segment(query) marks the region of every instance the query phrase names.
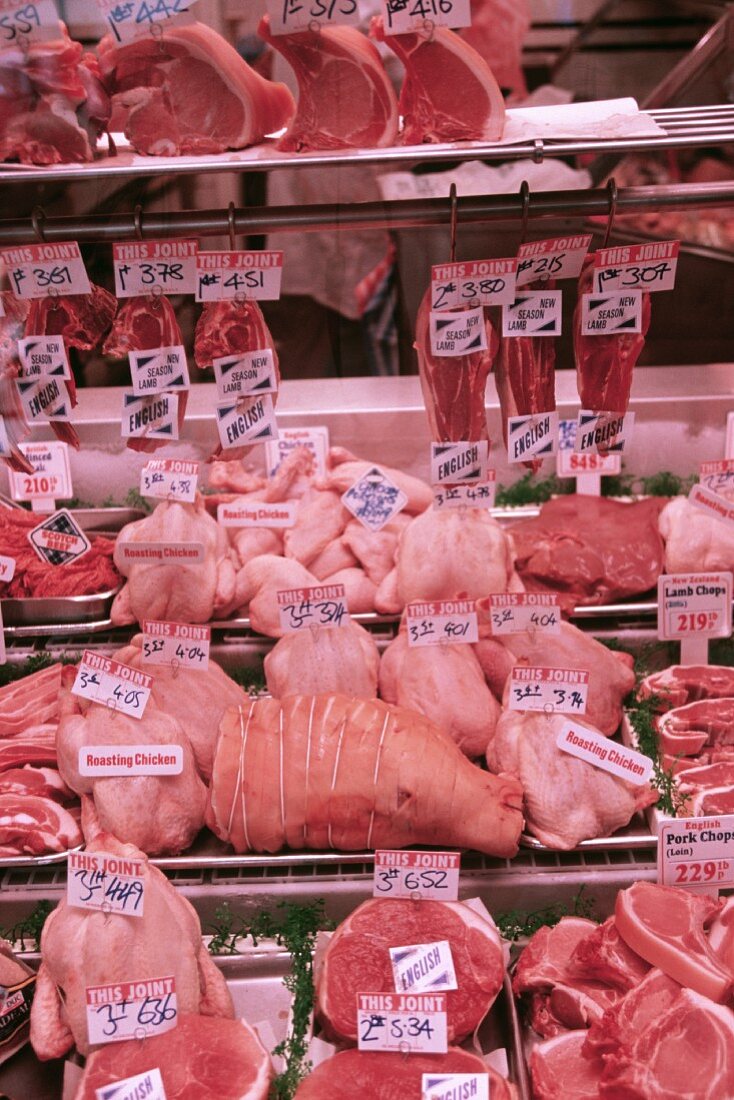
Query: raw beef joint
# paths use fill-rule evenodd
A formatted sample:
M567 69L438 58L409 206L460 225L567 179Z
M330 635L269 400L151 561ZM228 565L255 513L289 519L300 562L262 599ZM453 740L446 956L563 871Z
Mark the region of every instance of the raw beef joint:
M115 121L122 124L126 137L138 153L159 156L216 153L245 148L287 125L295 112L294 99L285 85L267 81L251 68L228 42L202 22L168 26L162 38L139 38L120 46L108 35L99 44L100 67L112 97Z
M323 1061L299 1086L294 1100L343 1100L347 1097L362 1097L372 1100L394 1100L398 1097L417 1098L421 1095L422 1075L427 1074L445 1075L483 1073L488 1075L491 1100L516 1100L516 1089L475 1055L456 1047L449 1047L447 1054L410 1053L407 1057L402 1054L352 1050L343 1051Z
M458 988L447 993L448 1042L460 1041L473 1033L487 1014L501 989L504 976L504 962L500 937L494 922L463 903L425 901L419 906L409 900L372 899L359 906L338 928L328 943L317 978L317 1011L326 1034L337 1041L354 1044L358 1038L356 1005L358 993L391 993L396 988L388 949L410 945L449 942Z
M0 582L0 597L13 598L67 596L78 596L117 590L121 579L112 561L114 542L102 536L91 538L91 551L64 566L55 566L41 560L35 553L28 539L28 534L41 520L37 514L18 509L0 508L0 544L3 553L14 558L16 562L15 574L9 583Z
M501 337L494 367L501 412L503 436L506 448L508 440L508 417L555 412L555 342L548 337ZM522 464L535 472L542 466L542 460L536 459Z
M281 54L293 69L298 81L299 92L297 113L277 148L288 151L385 147L395 143L398 130L398 105L396 96L377 49L358 29L348 26L321 27L292 34L271 34L269 18L266 14L258 27L258 34Z
M422 844L455 845L505 857L515 853L522 825L520 784L510 777L494 777L470 764L447 735L417 714L373 700L353 700L339 694L252 700L247 707L229 710L223 719L214 764L206 822L221 839L229 841L237 851L279 851L282 847L352 850Z
M504 100L495 78L482 56L455 33L446 27L434 26L431 30L390 36L381 17L374 17L371 26L371 35L386 44L406 67L399 103L399 110L403 120L402 142L407 145L472 140L494 142L500 139L504 130L505 112Z

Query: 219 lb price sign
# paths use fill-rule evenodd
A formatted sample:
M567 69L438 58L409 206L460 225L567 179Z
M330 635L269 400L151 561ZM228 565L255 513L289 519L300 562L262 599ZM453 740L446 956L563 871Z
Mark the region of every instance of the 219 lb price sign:
M446 993L400 994L367 993L357 995L358 1036L358 1049L363 1051L444 1053L448 1050L447 1033Z
M661 640L682 640L696 636L703 638L729 637L732 632L732 600L733 576L731 572L720 573L672 574L660 576L658 583L658 635Z
M247 300L277 300L280 296L283 261L283 251L231 251L199 252L197 256L197 279L196 300L200 302L217 301L226 299Z
M460 865L460 854L456 852L427 851L376 850L374 862L373 897L409 898L416 900L433 900L456 901L458 897Z
M386 33L391 34L398 34L438 25L454 28L471 26L471 13L470 0L383 0L383 15Z
M716 817L707 817L666 819L658 825L658 883L669 886L678 886L697 892L716 892L720 889L734 886L734 815L724 815Z
M358 0L266 0L271 32L277 35L335 25L357 25L360 20Z
M5 268L13 294L19 299L33 299L56 295L91 294L91 288L79 247L78 242L59 242L17 247L0 250L0 258Z
M113 259L116 297L121 298L155 293L172 294L194 294L196 290L196 259L199 247L195 240L165 240L161 241L137 241L113 244Z

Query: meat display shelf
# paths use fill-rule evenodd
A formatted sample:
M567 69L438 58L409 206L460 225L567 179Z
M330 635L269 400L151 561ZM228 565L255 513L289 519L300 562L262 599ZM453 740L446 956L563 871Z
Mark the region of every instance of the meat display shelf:
M85 631L95 629L100 622L110 623L108 616L113 600L119 588L91 595L35 598L2 598L2 611L6 632L12 636L14 632L32 629L41 632L48 632L50 622L56 630L72 626L77 632L82 627Z

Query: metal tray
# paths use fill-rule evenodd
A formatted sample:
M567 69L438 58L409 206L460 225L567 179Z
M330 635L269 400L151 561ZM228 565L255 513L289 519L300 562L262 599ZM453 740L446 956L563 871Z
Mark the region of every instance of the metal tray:
M570 851L583 852L588 851L635 850L653 848L657 848L657 837L650 829L647 821L638 813L626 827L609 837L600 837L583 841ZM520 839L521 847L539 851L558 852L559 850L545 845L536 838L523 832Z
M145 518L147 514L142 508L122 507L97 507L99 508L70 509L71 513L85 532L92 534L116 534L129 523Z
M2 612L5 629L12 636L14 631L30 627L36 632L55 632L58 627L83 625L85 630L89 630L102 620L109 622L109 613L114 598L120 587L92 595L59 597L37 598L2 598Z

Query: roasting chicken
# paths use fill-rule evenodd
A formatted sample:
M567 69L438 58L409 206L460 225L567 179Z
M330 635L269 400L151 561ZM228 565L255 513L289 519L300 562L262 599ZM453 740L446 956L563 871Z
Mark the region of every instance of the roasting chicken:
M327 459L327 473L323 487L335 490L341 494L347 491L355 482L376 465L392 481L406 494L407 500L403 510L410 515L417 515L433 504L433 491L426 482L404 472L381 463L377 464L360 459L343 447L331 447Z
M728 523L695 507L682 495L670 501L660 514L659 523L660 532L665 543L665 572L672 573L719 571L729 571L734 569L734 528Z
M299 503L294 527L287 529L284 536L285 556L297 560L307 567L334 540L340 536L350 518L350 514L342 504L340 494L332 490L321 490L313 489L307 496L303 497Z
M291 695L338 693L366 699L376 697L379 665L379 653L371 634L353 621L342 626L326 628L316 627L291 633L281 638L265 658L264 663L268 690L275 699Z
M244 584L242 589L243 603L248 605L248 612L253 628L260 633L273 637L281 637L284 633L280 625L277 597L278 590L302 588L317 585L318 581L300 562L270 554L266 554L252 559L243 569Z

